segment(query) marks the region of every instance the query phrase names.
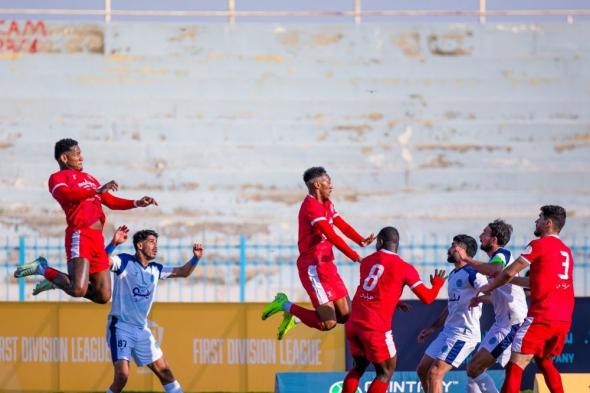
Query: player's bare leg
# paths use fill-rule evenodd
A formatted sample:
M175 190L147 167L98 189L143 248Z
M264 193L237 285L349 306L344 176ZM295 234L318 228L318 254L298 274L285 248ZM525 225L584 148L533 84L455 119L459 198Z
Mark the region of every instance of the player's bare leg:
M113 363L114 367L114 377L113 382L109 389L110 392L115 393L120 393L126 385L128 379L129 371L129 361L124 359L120 359Z
M316 312L323 326L324 330L330 330L336 327L338 323L336 310L334 302L330 301L330 302L320 305L316 308Z
M467 376L471 379L470 383L476 384L479 388L476 388L484 393L497 393L498 390L490 376L484 372L496 362L496 360L488 350L482 348L477 352L472 360L467 366ZM471 391L469 387L467 391Z
M437 358L433 363L428 371L428 393L443 393L443 381L444 377L447 373L453 369L453 366Z
M109 269L103 271L94 273L90 275L90 284L87 291L85 297L90 300L96 303L103 304L108 303L111 297L111 278Z
M343 324L348 320L350 314L351 306L351 301L349 296L344 297L334 301L334 306L336 314L336 319L338 323Z
M349 371L346 376L343 382L343 386L342 393L356 393L360 380L366 369L370 363L366 357L362 356L353 356L353 367Z
M420 361L417 367L417 373L421 382L422 386L424 392L428 392L428 372L430 368L434 362L434 359L429 356L424 355Z
M89 279L89 261L85 258L73 258L67 262L68 274L57 271L56 275L49 280L69 295L73 297L83 297L86 293L88 289Z
M161 358L152 363L147 365L159 379L161 383L164 388L166 393L183 393L183 391L179 384L176 380L171 370L164 357Z
M396 365L397 360L397 356L396 356L379 363L373 363L376 373L376 377L369 388L368 392L373 393L385 393L387 390L390 381L394 373Z
M519 392L522 379L523 372L532 359L533 355L524 354L516 352L512 352L510 361L506 367L506 375L501 391L503 393L508 393Z

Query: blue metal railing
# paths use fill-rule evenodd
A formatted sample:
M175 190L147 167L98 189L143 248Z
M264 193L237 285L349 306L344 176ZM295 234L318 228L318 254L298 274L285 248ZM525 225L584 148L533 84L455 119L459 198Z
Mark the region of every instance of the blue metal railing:
M295 242L279 241L275 243L241 235L221 238L204 238L206 253L199 266L189 278L162 281L157 297L159 301L240 302L251 301L269 301L277 291L285 292L295 301L304 301L308 298L300 283L296 263L298 252ZM18 239L6 240L0 247L0 301L67 301L74 300L60 290L47 291L34 298L31 294L33 287L41 278L37 276L18 279L13 278L13 272L17 265L42 255L48 259L51 265L60 270L67 271L62 238L27 238L21 235ZM449 245L449 239L423 236L419 239L410 238L399 248L400 255L416 267L425 280L435 268L450 270L451 266L446 261L446 251ZM590 296L590 249L588 238L578 239L564 239L574 253L574 284L577 296ZM162 238L159 243L159 261L173 266L182 264L192 256L192 240L179 238L171 239ZM347 260L335 250L337 265L341 276L352 294L358 284L358 265ZM528 238L508 244L516 255L525 248ZM127 244L115 251L133 253L132 246ZM374 247L358 250L363 256L373 252ZM486 256L480 251L479 258L485 260ZM406 298L412 298L412 294L406 291ZM444 297L445 291L440 296Z

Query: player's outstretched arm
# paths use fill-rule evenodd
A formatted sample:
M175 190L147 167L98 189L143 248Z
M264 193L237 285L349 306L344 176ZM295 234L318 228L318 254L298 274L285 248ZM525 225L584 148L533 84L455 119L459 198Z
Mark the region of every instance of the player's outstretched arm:
M428 327L422 330L417 337L418 342L422 343L429 335L433 333L439 329L443 326L445 321L448 316L448 308L445 306L438 318Z
M109 269L113 265L113 261L110 257L118 245L122 244L128 239L128 235L129 229L124 225L117 228L110 243L104 248L106 252L109 257Z
M446 279L446 274L445 270L441 270L435 269L434 275L430 275L430 282L432 287L428 288L421 282L417 285L411 289L423 303L427 304L431 304L436 298Z
M497 275L496 276L493 281L479 288L477 293L475 297L479 297L479 294L482 293L486 294L503 285L512 281L518 274L522 270L529 266L528 262L521 257L519 257L516 261L508 266Z
M453 251L454 256L475 269L477 272L487 276L493 277L500 271L501 271L503 266L502 263L486 262L478 261L468 256L465 249L456 245Z
M339 215L333 219L334 224L345 236L353 241L360 246L363 247L367 246L375 240L376 236L372 233L366 238L361 235L349 224Z
M361 260L360 256L355 251L351 249L341 237L337 235L328 222L324 220L320 220L313 225L335 246L350 259L356 262Z
M188 277L193 271L198 264L204 253L204 246L200 243L193 243L193 257L188 261L183 266L174 268L170 276L171 278L182 277Z
M525 277L515 276L510 282L511 284L519 286L525 288L530 288L530 279L529 277Z

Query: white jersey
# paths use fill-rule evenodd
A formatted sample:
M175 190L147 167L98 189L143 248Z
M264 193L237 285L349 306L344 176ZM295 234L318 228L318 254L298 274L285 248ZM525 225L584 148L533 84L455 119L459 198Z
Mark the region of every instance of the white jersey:
M159 280L169 277L173 270L173 267L168 267L156 262L150 262L146 268L132 255L123 253L115 256L111 256L112 264L111 269L114 273L114 288L112 298L112 305L109 317L114 317L123 322L140 327L147 326L147 317L152 306L154 299L155 292Z
M495 314L496 323L508 327L512 325L522 323L527 315L528 307L527 308L526 297L523 288L512 284L507 284L492 291L491 298ZM510 251L499 247L490 257L489 263L497 264L501 264L502 269L514 262Z
M466 265L460 268L455 269L449 274L448 283L448 315L445 321L444 329L447 333L458 334L471 338L479 342L481 337L480 328L480 319L482 312L482 305L480 304L476 307L469 307L470 300L475 296L478 289L487 284L487 280L485 276L478 273L471 267Z

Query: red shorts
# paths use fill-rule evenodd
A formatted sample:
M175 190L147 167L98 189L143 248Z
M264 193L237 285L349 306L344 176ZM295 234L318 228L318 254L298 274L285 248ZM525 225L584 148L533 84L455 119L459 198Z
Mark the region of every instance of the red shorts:
M371 363L380 363L392 358L397 354L391 330L385 332L374 330L369 330L365 327L353 322L346 322L345 329L346 339L352 356L367 358Z
M336 265L332 262L321 262L316 264L310 265L304 268L299 268L299 277L312 302L313 306L316 308L320 305L348 296L348 292L346 287L338 273Z
M512 351L529 355L532 355L543 358L560 355L563 349L567 335L571 326L571 322L561 321L556 321L538 320L532 317L527 317L521 325L515 336L512 346Z
M65 234L65 244L67 259L68 261L74 258L86 258L89 262L89 273L91 274L103 271L109 269L109 259L105 250L104 237L102 231L86 228L75 230L68 228Z

